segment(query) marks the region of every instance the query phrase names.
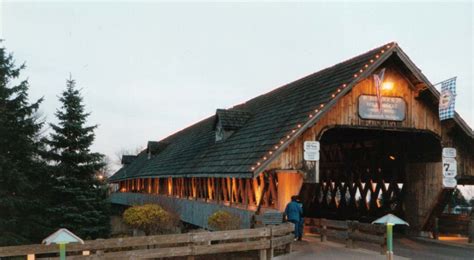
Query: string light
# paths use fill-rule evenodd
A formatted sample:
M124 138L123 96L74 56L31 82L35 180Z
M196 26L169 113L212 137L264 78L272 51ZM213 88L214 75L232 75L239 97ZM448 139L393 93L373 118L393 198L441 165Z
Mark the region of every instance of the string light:
M358 71L361 73L364 71L364 68L368 68L370 66L366 63L363 68ZM277 150L280 148L278 145L275 145L273 149ZM331 93L331 97L334 99L336 97L336 93L332 94ZM348 87L346 83L342 84L342 88ZM376 53L375 57L377 60L380 56L381 55L377 54ZM374 59L370 59L369 63L374 63ZM360 75L356 74L353 74L354 78L356 78ZM337 93L341 92L341 88L337 88ZM283 145L285 141L281 140L280 139L280 144ZM270 150L267 154L271 155L274 153ZM299 124L298 123L297 128L301 128L302 126L303 125ZM382 55L385 52L382 47L381 51ZM320 104L320 108L324 108L324 104ZM318 113L319 111L318 109L314 109L315 113ZM309 114L309 118L313 118L313 114ZM290 135L292 134L290 134L285 137L290 140ZM257 166L261 166L261 162L257 162ZM255 167L251 167L251 170L253 171L257 168ZM262 160L266 160L268 159L265 155ZM391 45L386 45L386 48L389 49ZM291 133L295 133L296 131L294 128Z

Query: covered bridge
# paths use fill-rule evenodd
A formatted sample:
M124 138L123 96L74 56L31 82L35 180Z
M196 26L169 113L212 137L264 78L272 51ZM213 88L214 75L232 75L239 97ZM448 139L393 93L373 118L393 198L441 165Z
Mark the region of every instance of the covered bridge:
M148 142L147 148L137 155L123 156L123 167L108 180L117 188L110 198L114 204L130 205L148 202L164 203L175 206L184 221L207 228L207 217L218 209L224 208L241 216L243 227L251 226L252 215L282 211L292 195L299 194L303 198L305 212L308 216L369 221L389 212L405 218L416 231L431 229L433 218L441 212L452 189L443 189L442 147L451 147L457 150L457 180L459 184L474 184L474 145L473 132L457 113L452 119L440 121L438 114L439 93L396 43L392 42L288 84L229 109L217 109L215 114L162 140ZM316 162L304 160L304 141L320 141L320 160ZM373 75L384 69L385 73L379 109Z

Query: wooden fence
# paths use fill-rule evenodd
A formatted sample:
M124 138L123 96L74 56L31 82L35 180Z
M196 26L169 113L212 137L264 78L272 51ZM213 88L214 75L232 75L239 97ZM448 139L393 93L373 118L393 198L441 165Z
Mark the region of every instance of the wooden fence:
M434 224L433 235L436 240L439 236L439 234L456 234L466 236L468 237L468 243L474 243L474 213L472 216L466 215L443 214L434 219Z
M187 257L194 260L194 256L234 252L251 251L255 250L259 252L260 259L271 259L275 248L283 247L287 253L291 250L291 244L294 238L292 232L294 228L293 224L286 223L281 225L264 227L253 229L179 234L123 238L119 238L87 241L83 244L71 244L67 245L67 256L68 260L79 259L140 259L170 257ZM58 245L41 245L36 245L15 246L7 247L0 247L0 260L2 257L21 256L27 256L27 260L42 259L58 259Z
M380 245L380 250L381 254L386 254L386 227L383 225L378 225L363 223L356 221L343 221L323 219L305 218L305 226L308 231L313 233L315 232L320 234L322 242L326 241L328 237L330 237L345 241L347 247L356 248L356 241L369 242Z

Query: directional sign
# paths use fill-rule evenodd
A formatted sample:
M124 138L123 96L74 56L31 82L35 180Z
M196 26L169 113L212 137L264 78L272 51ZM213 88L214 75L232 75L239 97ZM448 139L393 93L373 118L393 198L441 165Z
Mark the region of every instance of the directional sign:
M443 187L446 188L455 188L457 184L457 180L453 177L444 177L443 180Z
M457 174L457 164L456 159L452 158L447 158L443 157L442 163L443 169L443 176L446 177L455 177Z
M444 147L446 148L443 148L442 152L442 156L448 158L455 158L456 156L456 149L454 148L448 147Z
M305 141L304 144L304 150L307 151L319 151L320 149L320 143L317 141Z
M304 160L309 161L319 161L320 159L320 155L319 151L304 151Z

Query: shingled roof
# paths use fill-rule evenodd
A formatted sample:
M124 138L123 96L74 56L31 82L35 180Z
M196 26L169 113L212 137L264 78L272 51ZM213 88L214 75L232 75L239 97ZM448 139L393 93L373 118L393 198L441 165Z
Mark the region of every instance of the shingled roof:
M265 166L301 134L318 120L333 105L358 82L372 74L375 69L393 54L404 54L396 43L389 43L358 56L285 85L270 92L252 99L231 109L220 111L219 109L216 114L166 138L160 141L168 144L164 150L148 159L146 154L142 153L131 163L126 165L110 178L110 181L141 177L167 177L171 176L180 177L200 176L229 177L252 177L263 170ZM240 115L240 111L245 111L244 120L231 120L230 126L237 124L239 129L223 142L215 142L215 127L216 116L226 119L232 119L236 115Z

